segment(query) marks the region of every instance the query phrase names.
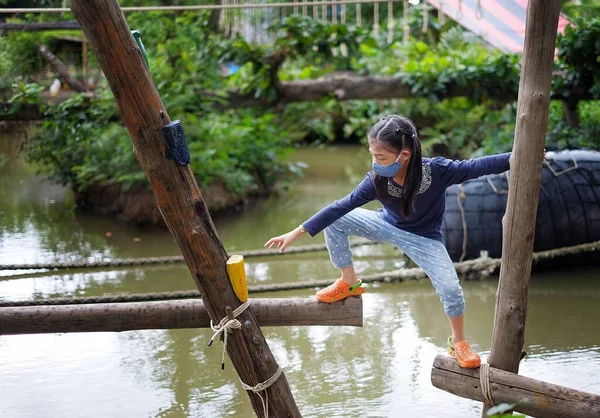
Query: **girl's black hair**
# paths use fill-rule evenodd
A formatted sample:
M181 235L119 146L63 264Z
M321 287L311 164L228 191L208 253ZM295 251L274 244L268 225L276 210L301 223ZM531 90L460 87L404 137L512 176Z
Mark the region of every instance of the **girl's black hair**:
M405 217L409 217L414 201L422 180L422 163L421 146L415 125L410 119L402 116L392 115L388 115L377 122L368 132L368 138L369 142L379 142L380 145L392 152L399 154L403 149L407 149L411 151L411 156L408 165L407 175L402 189L402 193L400 203L402 213ZM387 201L390 197L388 191L388 178L382 177L375 173L372 178L374 183L377 195L381 201Z

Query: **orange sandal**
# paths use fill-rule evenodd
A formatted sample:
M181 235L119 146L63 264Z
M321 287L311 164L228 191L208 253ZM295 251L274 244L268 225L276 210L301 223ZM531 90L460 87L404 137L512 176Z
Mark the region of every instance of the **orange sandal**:
M461 367L466 368L476 368L480 367L481 362L480 357L477 353L473 352L469 344L466 340L461 341L455 344L452 343L452 338L451 335L448 339L448 353L453 357L455 357Z
M362 281L360 281L356 284L351 286L345 282L338 278L334 283L327 287L318 291L316 295L318 301L328 303L333 303L344 299L350 296L358 296L364 293L364 288L360 286L362 285Z

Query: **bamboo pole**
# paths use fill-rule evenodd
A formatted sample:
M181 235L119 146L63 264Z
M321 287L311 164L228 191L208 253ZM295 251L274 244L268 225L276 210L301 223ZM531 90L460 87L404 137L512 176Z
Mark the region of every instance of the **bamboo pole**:
M24 307L14 307L0 308L0 335L79 332L117 332L133 330L158 329L210 328L210 319L207 309L201 299L165 301L118 303ZM353 297L336 304L319 303L315 298L284 298L252 299L250 308L260 326L362 326L362 297Z
M212 320L217 324L225 317L227 307L237 309L240 305L228 280L226 267L227 255L220 240L193 174L186 160L187 151L185 141L173 141L168 158L164 127L170 123L170 119L147 69L143 56L131 33L117 0L71 0L71 9L97 56L100 65L114 94L121 117L133 141L135 154L147 176L166 224L180 248ZM251 311L245 310L236 318L245 326L234 330L227 346L227 352L243 383L254 386L266 381L276 374L280 369ZM264 394L247 391L256 414L261 418L271 412L273 416L297 417L301 416L283 372L265 392L268 397L268 411L264 411L263 398Z
M570 417L587 418L600 416L600 396L525 377L491 367L489 380L494 401L498 403L517 404L515 411L538 417ZM483 397L480 385L479 369L469 369L461 368L453 358L445 355L438 355L434 361L431 377L432 384L436 387L465 398L483 401Z

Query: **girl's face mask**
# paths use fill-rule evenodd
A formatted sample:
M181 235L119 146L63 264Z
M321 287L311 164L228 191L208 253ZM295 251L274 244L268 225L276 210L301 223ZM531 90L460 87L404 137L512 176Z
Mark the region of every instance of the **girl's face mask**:
M376 162L373 162L372 167L374 172L379 175L383 177L394 177L398 173L402 166L403 165L397 161L400 159L401 154L399 154L395 161L388 165L382 165Z

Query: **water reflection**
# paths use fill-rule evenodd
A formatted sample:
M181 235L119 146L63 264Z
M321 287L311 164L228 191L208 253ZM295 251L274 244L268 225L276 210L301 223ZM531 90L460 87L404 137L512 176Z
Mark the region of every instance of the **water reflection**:
M207 347L210 330L168 330L110 333L0 337L0 417L221 417L253 417L252 408L228 359L225 371L220 371L220 346ZM437 295L428 281L395 284L372 284L364 297L364 327L288 327L263 329L275 357L284 370L304 417L480 417L480 405L432 388L429 377L434 356L443 352L449 328ZM40 181L21 161L0 168L0 262L44 262L68 259L173 255L179 252L166 230L134 228L115 221L74 213L69 191ZM520 369L524 375L600 394L600 327L596 326L600 311L600 269L535 274L530 288L525 349L529 352ZM304 178L281 196L260 202L248 213L215 220L226 248L236 250L258 248L270 237L291 229L334 198L344 196L362 177L368 165L365 150L349 149L302 150L299 157L312 163ZM195 289L185 264L100 270L40 272L0 272L0 299L14 299L132 293ZM249 284L278 283L336 276L326 252L247 260ZM497 280L464 283L467 306L467 336L486 357L490 347ZM365 274L401 267L406 260L390 246L362 246L355 251L357 272ZM310 297L313 289L252 296L259 297ZM303 238L298 244L323 242L322 234L318 239Z

